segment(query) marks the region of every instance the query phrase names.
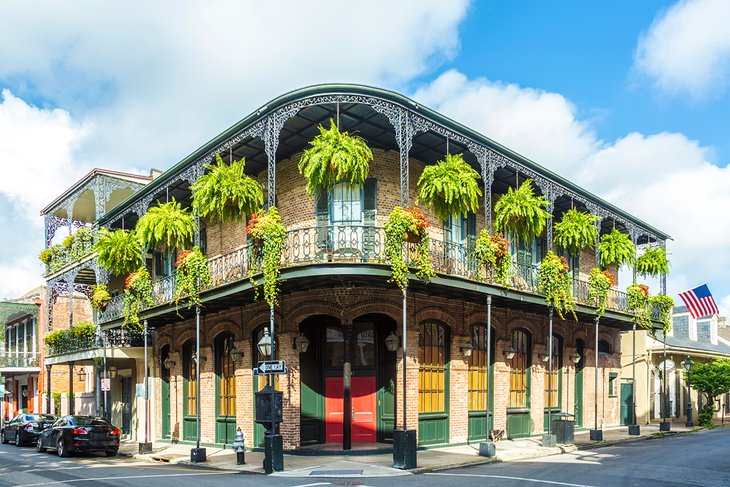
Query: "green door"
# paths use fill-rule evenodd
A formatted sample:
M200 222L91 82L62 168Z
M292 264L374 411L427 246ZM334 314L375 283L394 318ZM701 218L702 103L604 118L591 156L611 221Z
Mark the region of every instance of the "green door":
M193 358L195 344L191 339L183 345L183 430L182 439L185 441L196 441L197 437L196 398L196 370L195 361Z
M233 360L230 352L234 349L234 338L232 334L225 334L216 338L215 345L216 367L216 399L215 403L216 411L216 442L225 445L230 445L235 437L236 429L236 413L235 404L236 400L235 387L235 370Z
M514 353L510 361L510 386L507 413L507 435L510 439L528 437L531 433L530 401L531 377L531 335L525 330L517 329L512 332L512 346Z
M473 349L469 357L468 380L468 442L481 442L487 439L488 431L493 430L493 412L487 417L488 406L493 404L494 390L492 386L494 378L495 338L495 331L492 328L490 366L487 371L487 348L486 325L472 325L471 330L471 342Z
M578 339L576 342L576 351L580 358L580 359L576 366L574 394L574 417L575 427L583 427L583 373L585 361L584 352L585 348L583 340Z
M170 438L171 431L170 430L170 371L163 366L161 368L161 436L164 440ZM167 359L167 354L163 352L163 357Z
M448 443L449 437L449 359L448 352L450 340L448 329L443 325L433 322L428 322L420 325L419 342L419 410L418 441L419 445L431 445Z
M628 425L632 424L632 414L633 392L633 388L631 383L622 383L621 386L620 417L621 425Z

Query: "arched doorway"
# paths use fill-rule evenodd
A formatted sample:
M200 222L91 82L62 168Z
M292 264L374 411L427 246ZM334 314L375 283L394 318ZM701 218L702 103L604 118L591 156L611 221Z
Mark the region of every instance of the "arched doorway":
M395 371L396 353L387 351L384 339L397 328L395 321L382 314L369 314L357 318L350 324L342 324L339 319L324 315L313 316L301 322L299 330L311 342L307 351L300 354L301 378L301 442L303 446L320 443L342 443L345 439L345 405L347 393L344 370L349 366L351 373L350 379L349 434L352 443L391 442L394 424L395 396Z
M510 370L510 388L507 409L507 434L509 438L520 438L529 436L531 432L530 401L531 364L532 345L530 332L522 329L517 329L512 332L511 341L511 351L512 357L509 362Z
M484 441L487 437L487 432L493 428L493 408L487 420L488 405L493 405L493 397L494 393L493 386L495 355L495 328L491 327L490 354L490 362L487 366L487 324L479 324L470 326L472 350L468 360L468 441Z
M231 353L234 348L234 335L228 331L218 335L215 340L215 375L216 397L215 405L216 409L216 442L225 445L231 444L235 436L236 426L236 407L235 368Z
M171 436L170 392L170 375L169 350L170 348L168 344L162 347L160 355L160 368L161 390L161 437L168 440Z

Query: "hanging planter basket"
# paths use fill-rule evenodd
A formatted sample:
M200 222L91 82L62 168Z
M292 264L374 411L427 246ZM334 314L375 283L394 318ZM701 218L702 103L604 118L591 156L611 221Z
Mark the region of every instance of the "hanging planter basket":
M436 216L443 220L447 220L450 215L456 215L477 211L479 207L479 199L483 194L478 185L479 175L463 158L463 154L447 154L445 158L435 164L425 167L418 181L418 200L432 207Z
M549 203L544 196L535 195L532 184L532 179L527 179L517 189L509 188L507 192L501 196L495 205L495 229L517 238L524 242L529 241L542 233L548 219L552 215L545 209Z

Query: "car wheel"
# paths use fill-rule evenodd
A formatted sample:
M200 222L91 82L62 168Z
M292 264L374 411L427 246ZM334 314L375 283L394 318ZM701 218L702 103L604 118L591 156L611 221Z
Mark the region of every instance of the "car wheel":
M45 449L43 446L42 438L39 436L37 440L36 449L36 450L38 453L42 453L46 450Z
M1 433L0 431L1 443L3 444L7 444L8 442L8 441L5 434L5 430L3 429Z
M57 453L59 457L69 457L70 453L67 449L64 440L60 437L57 444Z
M118 454L118 450L110 450L105 452L107 457L113 457L117 455Z
M16 447L18 447L22 446L20 431L16 431L15 439L15 443Z

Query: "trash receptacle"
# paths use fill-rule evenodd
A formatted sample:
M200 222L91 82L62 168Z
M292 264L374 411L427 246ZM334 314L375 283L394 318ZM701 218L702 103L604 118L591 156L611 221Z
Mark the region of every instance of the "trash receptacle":
M556 436L556 442L562 444L574 444L574 415L567 413L556 413L553 417L551 424L552 433Z

